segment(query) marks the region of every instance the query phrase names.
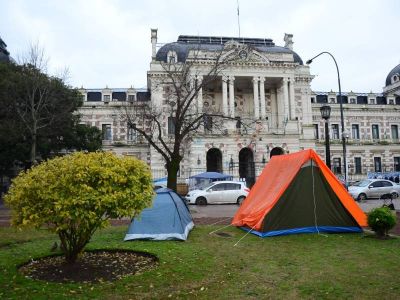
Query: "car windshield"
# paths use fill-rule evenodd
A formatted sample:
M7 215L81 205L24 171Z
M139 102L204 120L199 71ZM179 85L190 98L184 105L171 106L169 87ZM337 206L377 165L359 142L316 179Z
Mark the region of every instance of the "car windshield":
M372 182L371 180L361 180L363 181L356 182L353 186L365 187L366 186Z
M204 190L215 184L215 182L210 182L212 183L207 183L198 187L199 190Z

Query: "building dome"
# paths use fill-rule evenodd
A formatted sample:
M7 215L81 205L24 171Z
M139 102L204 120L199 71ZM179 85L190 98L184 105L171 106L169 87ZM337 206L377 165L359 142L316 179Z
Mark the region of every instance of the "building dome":
M387 76L386 81L386 86L388 86L396 82L399 82L400 80L400 64L399 64L391 70Z

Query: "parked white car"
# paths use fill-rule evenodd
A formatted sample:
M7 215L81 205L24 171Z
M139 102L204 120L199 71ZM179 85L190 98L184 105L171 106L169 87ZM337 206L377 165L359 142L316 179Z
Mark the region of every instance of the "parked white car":
M366 179L356 183L353 185L349 186L348 190L353 198L359 201L364 200L370 198L379 198L385 194L392 194L392 198L397 198L400 194L400 185L388 180L382 179Z
M191 191L187 194L185 198L188 204L192 204L203 205L212 204L235 203L240 205L247 196L250 190L246 186L245 182L227 181L217 181L201 189Z

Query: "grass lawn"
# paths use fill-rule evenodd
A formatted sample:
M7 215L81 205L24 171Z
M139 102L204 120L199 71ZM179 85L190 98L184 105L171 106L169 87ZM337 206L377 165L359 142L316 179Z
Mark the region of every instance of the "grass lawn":
M57 240L56 236L43 231L16 231L11 228L0 228L0 299L62 299L67 298L94 299L158 299L171 298L190 299L194 298L213 299L315 298L322 299L352 298L361 299L395 299L400 297L400 238L382 241L359 234L335 234L324 236L315 234L286 236L262 239L248 234L237 246L233 246L245 233L237 228L228 228L221 230L232 235L228 237L207 234L217 226L197 226L190 234L188 242L122 242L127 226L110 227L95 234L87 249L112 248L132 249L151 252L161 259L157 269L109 283L85 284L68 283L63 284L35 281L18 274L16 266L32 258L49 255L51 246Z

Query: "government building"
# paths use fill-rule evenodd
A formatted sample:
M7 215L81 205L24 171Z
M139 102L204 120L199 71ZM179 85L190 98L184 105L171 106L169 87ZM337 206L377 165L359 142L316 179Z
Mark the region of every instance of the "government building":
M85 100L80 112L83 123L97 127L103 131L103 148L121 155L135 156L150 164L154 178L166 177L165 160L148 142L129 125L123 115L127 107L138 111L149 106L158 108L161 113L158 119L163 126L161 134L166 137L173 134L174 126L171 111L172 106L168 93L168 86L159 84L166 75L166 65L193 63L196 73L190 74L194 85L205 82L217 53L235 54L236 59L227 63L226 67L198 91L192 109L198 113L206 112L211 115L202 127L182 144L181 152L183 156L178 175L182 180L203 171L216 171L231 174L237 179L245 180L252 184L272 156L312 148L325 160L325 148L324 121L321 116L320 107L328 104L332 110L329 122L332 169L339 177L344 174L339 95L333 91L320 92L311 90L312 70L293 49L293 35L285 34L282 46L277 46L271 39L200 36L179 36L177 41L161 45L157 41L157 30L151 30L152 50L150 68L147 73L147 89L106 87L100 89L80 88ZM400 171L400 148L399 137L400 115L400 64L388 73L382 92L342 92L344 121L346 136L347 177L349 181L365 178L368 172ZM150 130L146 120L138 120L135 127ZM216 121L218 114L227 117L222 120Z

